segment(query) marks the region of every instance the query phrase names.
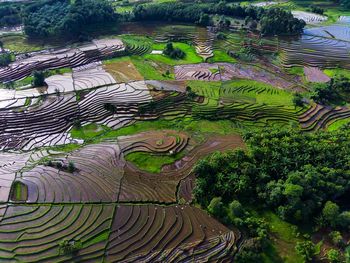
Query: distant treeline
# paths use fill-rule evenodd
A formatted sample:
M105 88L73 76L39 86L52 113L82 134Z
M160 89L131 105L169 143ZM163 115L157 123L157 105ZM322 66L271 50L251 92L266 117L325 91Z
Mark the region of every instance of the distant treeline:
M13 26L21 24L22 21L21 16L21 9L20 5L16 4L9 4L0 7L0 25L1 27L6 26Z
M28 6L23 11L23 20L25 33L31 37L45 37L65 35L66 36L76 36L80 34L82 29L87 26L93 24L110 22L116 20L116 14L110 4L106 1L102 0L98 1L90 0L77 0L72 4L67 0L48 0L44 1L41 1Z
M101 24L116 21L118 17L118 14L112 6L107 0L77 0L73 3L68 0L42 0L37 2L24 4L12 4L0 6L0 26L9 25L14 25L23 23L25 32L29 37L74 37L80 36L83 28L92 24ZM291 13L280 8L265 8L249 6L243 7L239 5L222 1L218 3L187 3L175 2L141 5L143 4L136 4L131 14L120 15L124 20L147 21L157 21L155 20L193 23L204 25L209 25L212 23L210 15L223 15L245 19L259 23L259 28L262 34L266 35L295 34L301 33L305 25L304 21L294 18Z
M296 34L301 33L305 25L304 21L294 18L291 13L280 8L272 8L266 9L259 7L247 6L249 7L243 7L239 5L230 5L224 2L221 2L217 4L175 3L172 2L168 3L145 5L136 5L133 10L134 19L137 21L153 20L187 22L195 23L205 25L205 24L209 25L211 22L208 15L224 15L246 19L247 18L260 22L261 29L261 33L265 35Z

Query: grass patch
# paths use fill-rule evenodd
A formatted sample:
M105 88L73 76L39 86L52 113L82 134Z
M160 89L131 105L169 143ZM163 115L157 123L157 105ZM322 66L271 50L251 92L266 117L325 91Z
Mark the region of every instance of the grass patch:
M292 93L284 90L278 89L270 85L252 80L236 80L223 83L222 88L226 89L224 97L240 100L246 100L249 102L254 101L259 104L279 105L288 106L294 106L292 101L293 97Z
M127 155L125 158L127 161L131 162L136 165L139 169L152 173L160 173L161 169L164 165L173 163L178 160L182 158L184 155L183 151L174 155L155 155L150 153L142 152L135 152Z
M327 130L332 131L338 130L340 128L345 125L350 123L350 118L345 118L347 119L341 119L334 122L330 124L327 128Z
M169 76L166 75L166 71L171 69L172 68L158 61L153 61L150 59L144 59L143 57L137 56L132 56L131 59L132 62L141 75L147 80L169 80L174 79L174 74L170 74Z
M295 67L288 68L287 71L288 73L293 75L304 76L304 69L303 67L293 66Z
M217 82L201 81L194 80L192 81L187 81L187 85L191 87L192 91L196 93L197 95L204 96L207 98L214 99L219 99L220 95L220 89L222 84L221 82Z
M12 186L12 196L11 198L15 201L26 201L28 196L28 189L26 185L18 181L15 181Z
M8 35L6 36L2 36L0 39L3 43L5 49L8 49L13 52L20 53L24 53L36 51L40 50L44 48L44 45L41 45L37 43L28 41L28 39L23 35Z
M324 73L331 78L335 77L337 75L342 75L348 78L350 78L350 70L349 70L338 68L334 69L327 69L323 70Z
M107 230L94 237L93 238L88 240L89 241L84 242L84 247L86 247L102 242L107 240L109 236L109 231Z
M214 56L208 59L208 63L221 62L236 63L237 61L236 59L228 55L225 51L219 50L214 50L213 52Z
M268 211L270 212L263 212L262 217L268 222L270 229L271 243L271 247L264 251L264 256L265 262L274 262L297 263L302 263L304 262L302 257L296 253L295 248L296 243L303 240L301 237L297 237L296 230L297 232L297 227L280 219L275 213ZM277 260L282 259L284 260Z
M182 50L182 51L186 53L186 56L182 59L173 59L162 54L148 54L144 55L144 58L162 63L173 66L175 65L186 64L198 63L203 62L203 59L197 55L197 54L194 47L185 43L176 42L174 43L173 44L174 48L178 48ZM154 44L153 43L152 48L156 50L162 50L165 48L166 44Z
M77 127L73 127L70 132L72 137L73 138L77 139L90 140L110 130L111 129L106 126L98 125L96 123L92 123L78 128Z

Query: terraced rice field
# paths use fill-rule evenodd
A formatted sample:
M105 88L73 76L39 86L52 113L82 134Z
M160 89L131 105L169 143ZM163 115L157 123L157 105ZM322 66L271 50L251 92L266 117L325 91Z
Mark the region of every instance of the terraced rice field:
M112 55L118 52L123 52L125 49L123 42L118 39L111 39L107 40L95 40L92 44L73 49L65 49L52 51L36 52L29 54L6 67L0 69L0 81L3 82L20 79L30 75L32 71L37 70L50 69L68 67L73 67L93 62Z
M274 126L281 127L298 127L306 132L327 128L335 122L350 119L350 110L347 106L331 107L310 102L303 107L294 106L292 91L305 90L300 76L294 76L279 68L281 62L286 67L305 65L305 77L311 82L325 82L330 79L320 70L336 63L346 68L348 64L348 45L341 36L329 38L321 34L304 34L301 39L265 39L260 46L270 55L277 51L282 53L275 64L260 59L258 63L236 62L230 55L241 46L239 33L229 32L225 40L218 40L211 28L180 25L152 26L127 24L124 34L118 38L100 39L81 47L36 52L20 57L7 67L0 68L0 82L20 80L30 75L33 70L46 70L67 67L63 74L50 75L46 78L44 87L22 87L15 89L0 89L0 261L7 262L230 262L239 249L243 236L237 228L227 228L194 204L193 195L196 179L192 169L198 161L214 152L247 148L240 134L244 129ZM153 47L162 46L169 41L189 47L201 57L198 64L166 63L148 59ZM140 159L132 160L132 156L146 156L145 160L159 164L157 172L147 170ZM214 63L206 63L207 59L214 58L218 51L230 58L230 62L219 59ZM325 44L337 47L331 55L324 54ZM67 254L64 250L65 244L76 247L75 251Z
M317 14L309 12L301 11L292 11L293 16L296 18L304 20L307 24L316 24L327 20L327 16Z
M302 35L300 39L290 40L283 40L279 42L280 49L284 52L281 57L281 62L285 67L300 66L307 66L329 68L335 67L350 68L350 59L349 55L350 45L349 43L341 40L308 35ZM332 49L331 53L326 52Z

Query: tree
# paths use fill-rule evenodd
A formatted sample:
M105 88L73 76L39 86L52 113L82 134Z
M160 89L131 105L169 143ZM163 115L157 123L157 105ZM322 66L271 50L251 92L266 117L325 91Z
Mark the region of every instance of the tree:
M331 226L335 226L336 225L339 214L339 206L331 201L327 201L322 211L322 214L324 218Z
M312 260L316 251L315 245L310 241L302 241L297 243L295 248L297 253L307 262L313 261Z
M218 218L222 218L225 214L225 209L223 204L222 201L221 197L216 197L212 199L208 207L208 212L214 216Z
M305 21L294 18L290 11L286 11L280 8L268 8L262 14L260 18L261 32L264 35L270 35L293 34L301 34L306 24Z
M40 87L45 85L45 72L41 71L34 71L33 74L33 85L36 87Z
M110 103L104 103L104 108L105 110L111 112L109 113L115 114L117 113L117 109L116 106Z
M174 48L173 44L170 41L166 46L164 50L163 49L163 54L168 56L172 58L173 59L183 59L186 55L182 50L178 48Z
M15 87L15 85L13 81L7 81L9 82L5 82L5 88L8 89L14 89Z
M346 230L350 230L350 211L345 211L341 213L340 213L337 219L337 223L338 225Z
M350 7L350 0L340 0L340 2L341 6L347 9L349 9Z
M345 261L346 263L350 263L350 246L346 247L344 255L345 257Z
M331 238L333 244L339 247L345 246L343 245L346 243L344 243L341 233L338 231L331 231L333 232L329 233L329 237Z
M186 92L189 99L194 99L197 95L192 89L190 86L187 86L186 88Z
M244 214L244 210L241 204L238 200L233 200L229 205L229 216L231 220L242 217Z
M7 52L5 53L0 53L0 66L2 67L7 66L11 63L12 59L11 54Z
M205 13L201 13L200 18L198 22L198 24L205 26L206 26L210 25L210 21L211 23L209 15Z
M64 240L59 243L59 250L60 254L64 255L68 255L77 253L82 247L82 243L80 241L70 240L72 241Z
M293 100L292 100L294 105L298 107L303 107L304 105L303 96L299 93L294 93L293 96Z
M83 27L99 23L99 24L111 22L117 20L117 16L112 6L108 1L102 0L99 1L89 0L71 1L59 0L46 0L42 1L39 1L29 5L23 9L24 32L30 37L46 37L59 36L69 38L80 38Z
M68 171L72 173L73 173L76 169L75 165L73 161L69 161L68 166Z
M320 7L313 5L311 5L309 9L311 12L318 14L323 15L324 11L324 9Z
M327 253L327 257L330 262L334 263L338 263L342 261L341 259L341 255L339 251L335 249L330 249Z

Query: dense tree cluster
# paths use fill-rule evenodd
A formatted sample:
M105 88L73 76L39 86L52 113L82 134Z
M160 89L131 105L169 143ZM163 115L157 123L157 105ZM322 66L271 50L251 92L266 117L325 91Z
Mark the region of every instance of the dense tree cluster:
M244 137L249 147L248 151L239 150L225 153L216 153L207 158L202 160L195 166L194 171L197 176L195 192L196 200L204 207L208 207L213 198L220 197L223 204L228 204L234 200L238 200L243 203L257 204L257 202L276 211L283 219L298 223L314 220L322 223L339 227L345 227L350 224L350 211L342 211L342 200L350 195L350 132L344 129L334 132L319 132L306 134L298 131L286 130L268 130L257 133L247 133Z
M340 103L344 100L348 100L348 96L350 92L350 79L345 76L341 75L336 75L336 76L326 83L320 83L314 84L314 88L312 92L311 97L316 102L325 104L332 103Z
M42 71L34 71L33 74L33 83L32 83L34 87L41 87L45 85L45 82L46 72Z
M116 15L112 7L108 2L103 0L99 1L87 0L77 0L72 4L67 0L47 0L35 3L25 8L23 14L24 29L26 34L31 37L42 37L61 36L78 37L81 33L82 29L87 26L92 24L109 22L116 20Z
M312 5L311 5L309 9L309 11L310 11L317 14L323 15L324 11L324 9L318 6Z
M2 53L0 53L0 67L6 66L10 64L12 60L12 57L10 53L6 52Z
M289 34L293 34L302 33L303 29L306 25L305 21L294 18L292 14L280 8L269 8L261 15L260 19L261 33L264 35L272 35Z
M170 58L175 59L183 59L186 55L182 50L178 48L174 48L172 43L167 43L167 44L164 50L163 49L163 54L170 57Z
M203 12L203 6L196 4L188 4L175 2L173 3L154 4L144 5L136 5L133 10L135 20L140 21L148 21L146 20L153 21L172 21L187 22L194 23L199 21Z
M18 25L21 23L20 8L18 5L10 4L12 5L8 5L0 7L0 26L11 26Z
M341 0L339 1L341 5L341 6L347 9L350 9L350 0Z
M229 5L225 2L222 1L218 3L204 4L192 3L190 4L174 2L158 4L140 5L135 6L133 10L134 19L138 21L150 20L169 21L187 22L205 25L211 24L211 20L209 15L225 15L235 17L246 18L255 24L260 21L261 29L262 34L266 35L287 34L296 34L301 33L305 25L304 21L294 18L291 13L280 8L272 8L264 9L264 8L248 6L249 7L243 7L239 5ZM256 28L257 24L253 27Z

